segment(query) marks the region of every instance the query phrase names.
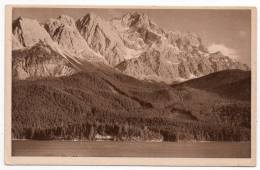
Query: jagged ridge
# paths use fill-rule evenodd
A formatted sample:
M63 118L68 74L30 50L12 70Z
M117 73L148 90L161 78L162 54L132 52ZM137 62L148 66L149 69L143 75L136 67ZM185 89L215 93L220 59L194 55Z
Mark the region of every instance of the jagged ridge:
M224 56L221 52L212 54L208 52L200 37L192 33L183 33L170 31L168 32L154 23L147 15L135 12L131 12L111 21L106 21L95 14L89 13L75 21L69 16L62 15L55 19L49 19L44 25L40 25L37 21L20 17L13 22L13 50L24 48L31 47L41 40L49 45L69 61L74 61L81 64L87 61L94 63L103 63L117 69L123 73L134 77L140 79L160 81L170 83L177 81L181 81L203 76L215 72L223 70L233 69L250 70L247 66L242 64L227 56Z

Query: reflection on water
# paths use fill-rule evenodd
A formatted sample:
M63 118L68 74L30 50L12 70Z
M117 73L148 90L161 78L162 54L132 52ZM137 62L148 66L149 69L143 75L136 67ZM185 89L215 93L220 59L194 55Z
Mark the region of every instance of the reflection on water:
M165 157L206 158L249 158L251 154L250 142L208 142L186 143L162 142L118 142L102 141L98 142L78 141L49 141L21 140L12 141L12 156L65 156L94 157L119 157L123 156L132 157Z

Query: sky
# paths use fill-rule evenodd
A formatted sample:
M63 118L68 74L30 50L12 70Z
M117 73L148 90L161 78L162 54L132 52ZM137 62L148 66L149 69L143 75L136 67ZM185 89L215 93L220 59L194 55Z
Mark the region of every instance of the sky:
M13 10L13 20L20 16L36 19L42 23L46 21L50 18L56 18L60 15L65 14L77 19L89 13L94 13L107 20L114 18L120 17L126 13L135 11L146 14L149 16L152 21L167 31L191 32L200 36L204 45L212 52L220 51L224 54L237 59L237 60L250 66L251 58L251 15L250 10L239 9L235 10L213 9L145 9L109 9L79 8L17 8Z

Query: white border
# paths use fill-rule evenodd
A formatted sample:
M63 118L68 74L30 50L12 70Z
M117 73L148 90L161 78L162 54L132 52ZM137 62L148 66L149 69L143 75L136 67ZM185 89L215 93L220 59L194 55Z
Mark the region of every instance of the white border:
M4 66L4 9L4 5L7 4L45 4L74 4L83 5L81 4L96 5L152 5L169 5L174 6L172 5L185 6L185 5L192 6L190 5L197 6L252 6L260 7L260 0L221 0L210 2L212 0L177 0L173 2L168 0L156 0L158 1L150 0L144 0L140 3L138 0L124 1L115 1L117 0L112 1L98 0L92 1L72 0L46 0L42 1L36 0L32 1L28 0L1 0L1 17L0 21L1 29L1 36L0 41L1 45L0 47L1 55L0 59L1 69L1 73L0 75L2 79L0 88L3 92L1 94L4 94ZM1 131L0 135L1 139L1 146L0 151L3 151L4 147L3 144L4 138L3 140L4 118L4 97L5 96L1 95L0 101L1 101L1 108L0 127ZM30 168L34 169L35 167L27 167L25 166L21 167L17 166L11 168L22 168L26 169ZM9 168L1 164L1 168ZM258 29L259 27L259 17L257 20ZM0 157L3 161L3 155L2 153ZM259 154L259 150L257 146L257 154ZM259 129L259 122L257 122L257 126ZM259 44L258 42L257 47L259 51ZM71 167L61 167L67 169ZM107 167L113 169L117 167ZM260 104L258 99L256 103ZM257 157L258 163L260 158ZM38 168L46 168L44 167L36 167ZM257 90L257 97L259 93ZM123 167L127 169L129 167ZM146 169L144 166L142 169ZM258 35L257 34L259 40L259 33ZM257 82L259 79L257 77ZM103 168L102 166L98 168ZM257 139L258 137L259 135L257 135ZM138 167L134 167L135 169ZM257 131L258 134L260 133ZM52 167L55 168L57 167ZM81 168L83 167L78 167Z

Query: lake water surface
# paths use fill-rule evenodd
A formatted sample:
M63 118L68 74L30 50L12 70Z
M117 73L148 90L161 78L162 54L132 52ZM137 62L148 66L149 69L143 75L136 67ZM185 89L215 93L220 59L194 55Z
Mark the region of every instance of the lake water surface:
M162 157L197 158L249 158L251 154L250 142L201 142L187 143L165 142L120 142L101 141L97 142L79 141L47 141L25 140L13 140L12 143L12 155L15 156L67 156L90 157Z

